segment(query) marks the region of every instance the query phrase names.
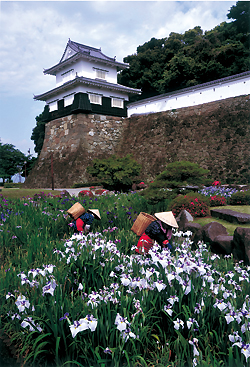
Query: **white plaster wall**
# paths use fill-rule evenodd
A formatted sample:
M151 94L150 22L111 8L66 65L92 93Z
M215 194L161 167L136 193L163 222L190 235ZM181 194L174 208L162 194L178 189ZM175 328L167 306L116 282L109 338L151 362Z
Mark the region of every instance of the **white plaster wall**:
M128 118L133 114L153 113L197 105L227 98L250 94L250 75L246 75L245 77L239 77L238 79L230 80L224 82L211 84L208 86L196 86L196 89L185 91L184 89L177 92L173 92L171 95L154 97L151 101L150 98L143 101L135 102L128 106Z
M62 74L68 71L69 70L73 69L72 78L70 79L74 79L76 75L88 78L95 79L96 77L96 73L94 68L100 68L98 69L109 71L106 75L106 80L107 82L117 84L117 72L116 67L114 67L108 66L98 62L94 63L90 61L84 60L79 60L74 63L75 64L69 65L65 68L60 70L56 75L56 87L60 86L60 85L64 84L64 82Z

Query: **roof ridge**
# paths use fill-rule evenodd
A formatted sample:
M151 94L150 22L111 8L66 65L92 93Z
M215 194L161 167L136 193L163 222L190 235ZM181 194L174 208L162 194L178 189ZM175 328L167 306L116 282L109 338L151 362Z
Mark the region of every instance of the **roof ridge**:
M77 48L81 47L89 49L96 51L101 51L101 48L97 48L83 44L73 41L69 39L68 43L69 45L72 44L76 46Z

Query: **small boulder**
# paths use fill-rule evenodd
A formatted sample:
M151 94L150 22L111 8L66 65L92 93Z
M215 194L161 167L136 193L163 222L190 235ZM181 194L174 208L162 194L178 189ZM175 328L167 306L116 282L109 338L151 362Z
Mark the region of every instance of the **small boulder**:
M250 264L250 228L245 228L237 227L234 232L233 239L233 255L236 260L244 260L245 264L248 265Z
M217 236L221 235L228 236L228 233L225 227L219 223L217 222L212 222L210 223L209 223L202 228L203 232L203 239L205 243L210 244L214 241Z
M223 254L228 255L232 253L233 247L233 236L223 235L218 235L211 244L211 251L214 253L219 254Z
M176 219L176 220L178 224L180 232L181 231L185 230L186 227L188 223L193 221L193 218L191 214L186 210L182 210L179 214Z
M225 227L217 222L212 222L205 225L195 233L194 240L193 238L194 243L197 243L199 241L203 241L208 245L209 245L214 241L217 236L221 235L228 236L228 233Z

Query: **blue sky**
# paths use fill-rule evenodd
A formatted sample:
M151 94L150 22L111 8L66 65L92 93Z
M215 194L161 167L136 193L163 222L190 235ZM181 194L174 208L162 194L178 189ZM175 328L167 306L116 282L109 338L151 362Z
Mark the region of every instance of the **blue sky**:
M35 117L44 110L44 102L34 101L33 96L47 91L55 87L55 76L43 75L43 70L48 68L58 63L62 55L69 38L74 41L98 48L101 47L103 53L111 57L116 56L117 61L123 61L123 58L136 52L136 48L148 41L153 37L158 38L168 37L171 32L181 33L200 25L203 31L210 30L222 22L229 21L226 16L232 6L236 4L236 1L0 1L0 138L2 143L10 143L27 155L30 148L31 152L35 157L33 140L29 139L36 124Z

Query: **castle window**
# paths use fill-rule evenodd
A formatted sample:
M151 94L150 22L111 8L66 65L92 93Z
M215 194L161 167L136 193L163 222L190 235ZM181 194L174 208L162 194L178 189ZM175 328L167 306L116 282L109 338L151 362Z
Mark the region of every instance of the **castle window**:
M69 105L73 104L74 98L74 93L71 94L64 97L64 105L65 107Z
M113 107L124 108L124 100L120 98L112 98L111 106Z
M108 71L102 69L94 68L96 74L96 78L99 79L106 80L106 76L108 72Z
M67 82L68 81L73 79L74 77L74 69L71 69L61 74L63 83Z
M50 112L54 111L58 109L58 106L57 101L59 100L56 100L49 103L49 110Z
M89 97L90 103L102 105L102 96L97 94L89 94Z

